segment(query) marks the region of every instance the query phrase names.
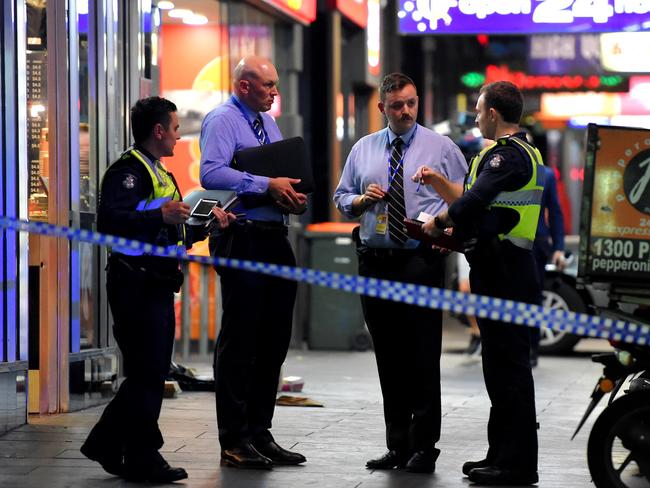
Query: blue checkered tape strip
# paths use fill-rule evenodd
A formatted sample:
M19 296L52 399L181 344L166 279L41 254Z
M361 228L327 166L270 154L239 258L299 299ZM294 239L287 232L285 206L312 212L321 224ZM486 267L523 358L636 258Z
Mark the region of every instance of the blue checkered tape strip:
M436 309L451 311L529 327L546 328L572 333L581 336L610 339L643 345L650 345L650 326L557 309L547 309L537 305L491 297L380 279L244 260L188 255L184 249L176 250L83 229L77 229L40 222L33 222L0 216L0 227L11 230L38 234L111 247L116 250L122 248L158 256L249 271L343 291Z

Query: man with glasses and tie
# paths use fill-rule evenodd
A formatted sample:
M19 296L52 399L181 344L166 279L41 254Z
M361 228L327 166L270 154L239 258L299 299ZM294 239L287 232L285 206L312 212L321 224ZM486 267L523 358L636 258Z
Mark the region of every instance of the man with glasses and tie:
M274 465L295 465L305 462L304 456L284 449L277 444L270 432L280 371L289 346L296 289L296 282L243 271L217 267L220 278L223 307L222 323L214 355L214 371L216 386L216 407L222 465L242 468L269 469ZM214 256L295 266L295 257L287 237L287 213L303 213L306 208L306 196L292 188L299 180L285 177L271 178L252 174L230 167L236 151L282 140L283 136L273 118L268 113L278 93L278 73L270 60L250 55L239 62L233 71L233 94L226 102L212 110L203 121L200 140L201 156L200 178L203 188L235 191L242 199L264 197L260 205L243 209L240 203L232 211L237 212L245 211L247 218L236 221L227 231L210 237L210 252Z
M444 269L444 256L406 235L403 222L404 218L417 218L422 211L433 216L447 207L443 198L429 186L420 185L404 175L411 176L421 164L431 165L451 181L462 182L468 166L460 150L451 140L417 124L418 98L415 85L410 78L400 73L391 73L384 78L379 89L380 100L377 107L388 119L388 127L363 138L353 145L334 196L337 208L347 217L361 219L357 244L360 275L436 287L443 287ZM404 468L413 472L433 472L439 452L435 445L439 439L441 423L440 366L442 327L441 311L363 296L361 300L365 319L373 340L383 399L388 453L368 461L366 467L370 469Z

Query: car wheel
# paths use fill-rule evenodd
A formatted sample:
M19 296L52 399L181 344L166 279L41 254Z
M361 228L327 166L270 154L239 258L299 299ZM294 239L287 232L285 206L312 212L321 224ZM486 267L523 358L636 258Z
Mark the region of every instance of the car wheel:
M579 313L586 313L587 308L580 294L570 285L558 277L549 277L545 279L543 293L543 301L542 305L546 308L553 309L567 310ZM541 330L539 350L541 354L565 354L570 353L575 345L581 338L573 334L552 329L545 328Z

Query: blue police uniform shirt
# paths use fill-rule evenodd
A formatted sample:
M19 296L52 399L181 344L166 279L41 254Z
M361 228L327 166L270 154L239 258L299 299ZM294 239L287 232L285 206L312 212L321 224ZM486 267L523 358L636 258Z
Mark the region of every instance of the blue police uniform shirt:
M550 239L552 253L553 252L564 249L564 221L562 212L559 203L556 180L553 169L547 166L542 166L541 169L544 173L545 178L544 183L544 188L542 196L541 209L536 236L536 240L541 240L546 242ZM548 223L546 217L546 208L548 211Z
M432 186L421 184L418 191L418 183L410 180L420 166L425 165L440 173L452 182L462 182L467 170L467 163L460 150L450 139L416 123L407 133L400 136L404 142L403 150L403 173L406 214L407 218L417 218L421 211L434 216L448 207ZM348 157L333 198L337 208L348 218L356 218L352 212L352 201L364 193L369 185L373 183L377 184L387 192L389 176L391 144L397 135L388 127L362 138L354 145ZM386 202L381 201L365 209L360 219L360 237L363 244L373 248L400 248L398 244L391 240L387 232L383 234L376 232L377 217L387 213ZM405 244L404 248L416 248L420 242L410 238Z
M234 191L239 195L264 195L268 189L269 177L255 175L231 168L230 164L236 151L261 145L250 125L257 116L261 116L270 143L284 139L274 119L266 113L258 113L253 111L233 94L227 101L210 111L203 120L200 138L201 159L200 164L200 183L206 189L229 190ZM283 211L275 205L269 205L252 208L245 208L239 203L233 208L233 212L244 212L248 220L273 221L283 222Z

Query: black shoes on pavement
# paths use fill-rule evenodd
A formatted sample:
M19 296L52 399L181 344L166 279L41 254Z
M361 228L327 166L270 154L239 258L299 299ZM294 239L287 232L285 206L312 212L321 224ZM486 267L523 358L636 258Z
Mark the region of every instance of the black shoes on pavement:
M130 459L128 455L125 456L124 469L122 477L129 481L142 482L147 481L153 483L170 483L188 478L187 472L183 468L177 467L171 467L158 451L145 457L140 456Z
M497 485L501 486L510 485L515 485L519 486L532 485L538 483L538 476L537 472L515 472L507 469L503 469L495 466L487 466L472 469L467 476L472 482L483 485Z
M98 462L107 473L118 476L130 481L161 483L169 483L188 478L187 472L182 468L174 468L169 465L161 455L157 452L146 459L142 458L135 462L128 459L124 460L120 449L115 448L111 451L107 450L103 450L86 442L80 448L81 453L89 459Z
M170 483L188 478L187 472L182 467L171 467L166 461L162 464L158 464L146 467L133 467L125 466L123 478L129 481L142 482L147 481L153 483Z
M435 471L435 463L440 453L439 449L433 448L434 449L417 451L409 456L409 454L393 450L389 450L381 457L367 461L366 468L370 469L385 470L389 470L395 468L405 468L406 471L420 473L430 473Z
M490 465L489 461L486 459L482 459L484 460L476 461L468 461L463 464L462 468L462 472L465 476L469 475L470 471L476 468L481 468L486 467Z
M252 441L253 447L263 456L271 460L273 464L280 465L297 465L306 462L306 458L300 453L288 451L280 446L273 440L269 441L263 442Z
M243 442L236 446L221 451L221 464L226 466L247 469L272 469L273 465L297 465L305 462L306 458L302 455L298 453L289 451L279 446L274 440L269 441L251 443L247 442Z
M409 459L409 454L404 453L393 450L389 450L381 457L374 459L368 460L365 467L369 469L388 470L395 468L404 468Z
M272 469L273 462L268 458L262 455L248 442L243 442L238 445L232 447L228 449L221 449L221 465L230 467L234 467L246 469Z
M405 468L407 472L422 473L431 473L435 471L435 464L440 452L436 447L431 450L416 451L407 462Z
M538 482L538 476L537 472L516 472L491 465L485 458L484 460L474 462L470 461L464 463L462 470L463 474L467 475L470 481L483 485L497 485L502 486L513 485L517 485L521 486L534 484Z
M106 472L115 476L122 476L124 471L123 460L121 450L115 449L114 452L106 451L98 448L86 442L80 448L81 453L86 457L91 460L99 463Z

